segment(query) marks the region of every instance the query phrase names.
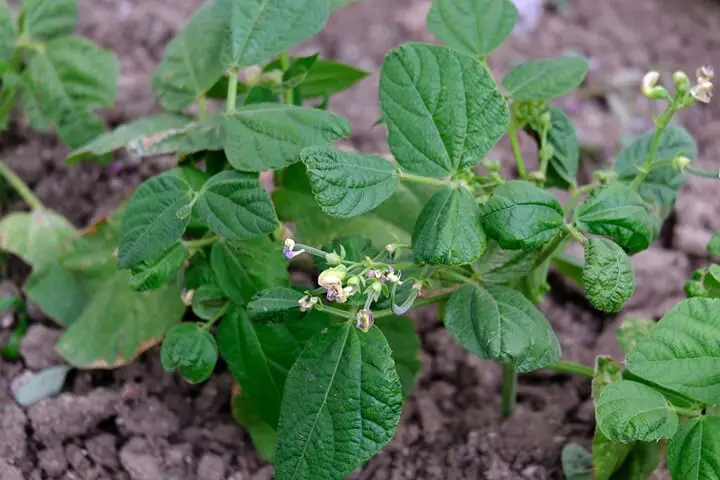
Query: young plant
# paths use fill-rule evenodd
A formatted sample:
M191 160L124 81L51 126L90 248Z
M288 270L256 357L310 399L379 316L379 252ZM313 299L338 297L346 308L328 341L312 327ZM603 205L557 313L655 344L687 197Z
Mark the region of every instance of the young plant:
M72 35L78 16L76 0L23 0L17 19L5 0L0 0L0 132L6 128L14 106L19 105L31 127L42 132L53 130L68 146L75 148L85 144L104 131L103 121L93 114L93 108L112 106L116 97L119 73L119 63L113 54L82 37Z
M637 455L648 465L654 440L673 437L683 455L670 455L677 473L709 461L706 446L720 443L703 424L714 422L712 405L720 404L714 361L720 340L720 299L694 298L675 308L643 340L636 340L639 327L625 331L625 345L632 345L626 372L602 357L595 368L563 361L557 337L537 305L543 298L551 265L579 280L596 309L618 312L635 289L629 257L653 244L687 174L719 177L692 167L697 147L686 131L670 122L677 111L709 100L713 71L703 67L693 85L683 72L673 74L674 92L658 84L657 72L644 77L643 94L666 105L653 130L622 150L609 170L596 171L593 183L578 186L579 148L569 117L548 103L582 84L589 63L577 56L528 61L517 66L498 84L486 58L512 31L518 13L510 0L435 0L428 16L428 27L446 46L409 43L392 50L385 59L380 78L380 104L394 163L376 155L333 149L331 144L351 134L347 120L327 110L328 98L365 75L350 67L310 57L292 58L285 51L321 30L329 14L328 1L212 0L201 8L168 47L151 85L160 103L169 113L128 124L74 151L71 158L126 148L139 155L177 153L178 167L144 182L111 221L37 266L24 290L54 318L68 319L72 342L61 340L58 350L76 367L119 366L164 337L161 362L193 383L206 380L222 356L237 383L232 402L234 416L248 429L262 456L274 462L277 479L340 479L368 460L392 438L418 369L419 341L406 311L419 305L442 304L446 330L468 351L503 364L502 414L512 414L517 373L546 368L593 377L599 428L596 468L609 478ZM123 295L103 290L76 315L49 295L69 286L92 291L110 283ZM504 135L510 137L518 179L506 178L487 154ZM517 135L522 128L538 141L537 170L523 159ZM291 285L288 267L320 271L315 285ZM9 243L0 223L0 246L36 262L23 241ZM580 242L586 251L583 265L571 262L562 253L569 242ZM195 317L180 324L179 291ZM272 196L260 182L259 172L273 170ZM550 187L569 190L569 201L563 206L550 191ZM222 90L226 103L216 111L209 109ZM19 231L38 228L25 216ZM694 418L678 429L678 414ZM631 465L634 478L648 473ZM125 349L111 355L120 338ZM194 104L197 120L185 114ZM598 457L616 451L611 462Z

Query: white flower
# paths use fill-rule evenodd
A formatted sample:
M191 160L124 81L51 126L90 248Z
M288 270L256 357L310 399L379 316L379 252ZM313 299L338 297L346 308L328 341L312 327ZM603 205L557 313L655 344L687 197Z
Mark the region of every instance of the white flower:
M318 297L308 295L303 296L298 302L301 311L304 312L311 310L319 301Z
M712 81L714 77L714 70L709 66L699 67L696 73L697 77L697 84L690 89L690 92L693 98L702 103L709 103L712 96L713 85Z
M356 327L366 334L372 327L374 323L374 315L372 311L368 309L364 309L357 312L356 318Z
M329 290L329 289L334 288L338 290L342 288L342 283L346 276L346 270L348 269L341 265L336 267L328 269L320 273L318 280L318 284L322 287Z

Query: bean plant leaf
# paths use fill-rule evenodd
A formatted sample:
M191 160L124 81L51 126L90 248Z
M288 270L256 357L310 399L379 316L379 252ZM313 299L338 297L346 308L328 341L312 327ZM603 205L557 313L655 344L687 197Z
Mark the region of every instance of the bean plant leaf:
M270 463L274 463L277 438L277 434L274 428L264 421L258 412L250 403L246 395L243 394L240 386L236 384L233 390L233 394L231 400L231 409L233 418L247 431L257 452L262 459Z
M520 293L506 287L493 285L484 287L469 284L462 287L453 294L446 306L444 319L447 330L457 342L472 353L483 359L492 359L502 363L514 365L519 372L526 372L544 367L560 359L560 346L558 340L544 315L528 300Z
M412 394L416 381L416 377L422 366L419 358L421 343L415 328L415 323L412 318L404 316L394 316L375 319L375 324L382 332L386 339L392 352L392 357L395 362L396 369L401 382L404 397L409 398Z
M667 453L667 461L669 469L673 478L693 480L717 479L720 471L720 417L714 416L703 416L692 419L681 426L669 443Z
M222 1L212 1L205 4L193 15L187 24L167 46L162 60L152 75L151 87L162 107L166 110L173 112L182 111L212 88L225 72L225 66L222 60L222 54L228 20L226 8Z
M163 342L160 356L163 367L166 371L171 372L177 369L181 376L190 383L199 383L204 381L212 375L218 358L218 349L214 338L210 332L195 323L183 323L171 328Z
M539 251L508 250L502 249L495 240L489 240L486 250L482 257L476 262L474 266L481 277L483 283L505 284L519 280L527 275L534 265L539 256Z
M312 108L277 104L258 104L243 107L226 117L224 127L223 144L228 160L234 168L244 171L257 171L282 168L299 160L299 154L304 148L318 146L328 146L333 142L348 136L351 131L347 120L331 112Z
M675 203L676 193L685 183L685 174L669 164L654 167L639 187L638 192L644 199L655 207L662 218L670 214ZM645 162L649 154L656 131L652 130L637 139L623 150L616 159L613 165L613 169L618 175L621 181L629 183L637 176L639 167ZM668 162L681 155L695 161L697 154L697 146L695 140L686 130L679 126L671 125L664 132L658 145L654 162Z
M383 119L387 127L389 147L399 164L405 169L415 174L432 177L449 176L463 168L474 165L487 154L502 136L510 122L507 104L497 91L496 86L486 69L473 58L444 47L421 44L406 44L393 50L386 56L380 79L380 100Z
M339 9L356 1L358 0L329 0L329 4L331 9Z
M472 263L482 255L486 247L486 237L480 223L478 206L472 194L464 188L452 188L448 187L434 194L421 212L413 232L412 241L414 262L422 264L427 263L431 264L462 265Z
M126 268L144 260L148 260L164 251L180 239L185 230L189 220L189 211L186 216L183 211L191 205L192 191L189 184L177 176L165 174L148 180L136 189L126 205L123 220L123 226L119 244L119 266Z
M481 214L483 227L490 238L495 239L502 248L512 250L534 250L540 248L554 237L564 225L564 216L563 209L554 196L526 181L509 181L496 188L492 193Z
M299 306L298 302L303 296L303 294L290 288L277 287L262 291L253 296L247 307L247 312L248 316L251 321L259 321L281 316L286 313L291 312L299 312Z
M235 68L263 63L265 59L281 53L291 47L301 43L320 31L327 21L329 14L328 0L302 0L289 3L283 0L219 0L227 17L222 55L222 59L226 68Z
M714 404L720 396L720 382L716 376L720 368L720 319L718 312L720 308L720 299L692 298L684 301L674 307L653 328L648 336L637 345L627 358L628 369L633 373L647 380L696 400L710 404Z
M437 0L433 2L427 20L427 27L435 36L448 46L468 55L475 57L487 56L501 44L511 33L518 20L518 10L510 0Z
M570 119L562 110L550 107L549 112L551 116L551 126L548 135L548 143L553 149L553 154L549 161L548 166L546 186L552 187L567 188L571 186L576 186L577 182L576 178L579 166L579 148L577 136L573 123Z
M596 309L610 313L619 311L625 303L632 295L635 289L635 280L630 259L620 246L608 239L600 238L589 238L585 244L585 264L583 269L582 284L587 297Z
M569 443L562 449L561 460L563 468L563 472L567 480L593 480L593 461L591 453L579 444L573 443Z
M301 157L306 166L315 197L325 213L342 218L354 217L372 210L392 195L397 187L398 180L394 166L387 160L379 156L350 152L344 152L323 148L311 148L303 151Z
M583 81L587 73L589 66L587 59L579 56L566 56L549 59L533 60L522 63L513 69L502 81L502 85L512 99L518 101L525 100L532 101L547 100L564 95L579 86Z
M78 233L70 222L60 215L41 206L29 213L13 213L0 220L0 249L18 256L34 268L40 268L57 260L69 244L77 237Z
M720 257L720 231L715 233L708 244L707 249L708 253L713 256Z
M654 441L673 436L678 427L678 419L677 415L663 395L650 387L637 382L626 380L622 380L608 384L597 397L596 410L597 422L602 432L608 439L626 443L634 441Z
M656 322L650 318L634 317L629 317L624 319L616 333L616 339L619 345L625 354L629 355L645 337L647 337L656 324Z
M329 97L348 89L361 80L367 77L369 73L352 66L328 60L318 59L307 73L303 82L297 87L303 99L324 98Z
M265 238L251 241L241 242L222 241L215 244L211 252L211 263L218 285L233 302L238 305L246 305L256 293L271 287L287 287L289 283L289 277L287 271L288 262L282 254L280 246L274 244Z
M15 20L11 9L5 1L1 1L0 4L0 64L10 61L15 49L15 43L18 32ZM4 73L0 70L0 77Z
M664 442L637 442L627 445L632 447L621 467L615 472L611 478L613 480L645 480L651 477L652 473L658 468L662 461L664 450Z
M633 254L647 249L659 233L660 223L658 219L647 207L640 195L629 187L622 184L614 184L597 189L583 202L576 208L575 216L578 227L583 231L609 237L629 253Z
M399 422L403 399L401 385L388 344L379 329L374 328L364 335L349 323L329 327L327 332L318 334L307 346L289 373L282 404L278 429L278 443L276 459L276 475L279 480L291 479L343 478L385 446L393 436Z
M178 272L188 255L188 251L182 243L178 242L173 246L155 257L135 264L131 268L132 275L130 282L132 288L138 291L145 291L159 288L170 280Z
M195 315L200 318L207 321L214 321L226 311L228 307L228 298L222 289L218 286L214 284L206 284L198 287L194 292L192 299L192 310Z
M204 185L198 196L194 209L213 231L222 237L232 240L248 240L260 237L273 231L279 224L269 195L261 185L256 175L230 171L226 171L215 175Z
M23 0L22 5L21 30L35 40L45 40L57 37L71 34L77 24L78 16L77 0L56 0L52 1L42 0Z

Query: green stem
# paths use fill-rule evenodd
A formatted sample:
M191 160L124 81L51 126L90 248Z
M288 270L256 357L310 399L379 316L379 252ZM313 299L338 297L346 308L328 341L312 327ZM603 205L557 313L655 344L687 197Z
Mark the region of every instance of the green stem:
M453 292L444 293L428 297L422 297L416 300L411 308L415 308L432 304L441 302L449 299ZM391 308L386 309L378 310L374 312L374 318L381 318L395 315L394 314Z
M576 229L574 225L567 223L565 227L570 235L581 244L584 244L586 240L585 236L577 229Z
M287 72L290 67L290 60L287 52L281 54L279 58L280 60L281 68L283 72ZM294 97L292 88L284 88L284 102L289 105L294 104Z
M594 370L592 367L578 363L565 361L558 361L545 368L547 368L556 372L577 375L589 378L593 378L594 374Z
M657 127L647 156L643 164L638 169L638 174L634 179L630 186L634 189L636 189L641 185L652 170L656 154L661 140L667 126L677 110L677 107L674 102L671 102L666 109L660 116L657 121Z
M397 174L400 180L403 180L412 182L445 187L450 186L455 186L454 182L427 177L420 176L407 173L397 169Z
M573 190L564 210L567 216L571 215L574 208L580 196L585 193L588 193L597 188L601 185L593 183L577 188Z
M546 127L543 131L541 135L541 139L540 146L541 144L540 161L540 171L543 178L546 178L548 165L549 164L550 156L545 155L542 153L546 146L547 142L547 138L549 130L549 127Z
M686 170L689 174L700 177L707 178L716 179L716 180L720 179L720 170L716 171L705 171L696 169L692 167L687 167Z
M501 402L501 414L503 418L507 418L512 415L515 408L517 384L517 373L513 364L502 364L502 371Z
M472 282L472 279L458 272L451 270L438 270L436 273L441 277L445 279L453 280L462 283L468 283Z
M691 417L696 417L701 416L700 412L696 410L692 409L675 406L673 404L672 408L677 414L686 416Z
M575 282L582 287L582 274L584 266L583 262L571 255L563 253L553 256L551 262L556 271Z
M28 205L33 210L43 208L43 204L22 179L13 172L5 163L0 161L0 177L3 177L7 182Z
M184 241L183 243L185 247L189 250L198 250L202 248L213 244L218 241L219 237L215 236L210 236L212 237L208 237L195 240Z
M514 121L511 121L508 131L508 136L510 140L511 144L512 152L515 159L516 165L520 178L525 179L527 178L527 171L521 149Z
M556 235L552 242L546 246L534 263L532 268L530 270L532 271L544 264L550 257L554 255L556 251L560 248L565 241L570 235L570 232L565 231L560 234Z
M198 99L197 101L198 105L198 111L199 119L201 120L205 120L207 116L207 109L208 103L207 98L205 95L201 95Z
M338 316L349 319L354 319L353 313L349 311L340 309L323 304L319 304L316 307L317 310L329 313Z
M238 68L232 68L229 73L229 78L227 98L226 109L226 113L232 113L236 110L237 96L237 83Z
M228 302L220 309L216 315L200 327L200 329L206 331L210 329L215 323L227 313L230 308L230 303Z

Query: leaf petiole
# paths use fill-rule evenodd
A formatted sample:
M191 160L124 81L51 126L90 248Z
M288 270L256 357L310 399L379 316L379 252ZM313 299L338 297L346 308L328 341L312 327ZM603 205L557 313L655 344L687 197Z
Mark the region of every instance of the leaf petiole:
M234 112L236 108L237 98L237 84L238 68L232 68L229 72L228 92L227 95L226 112L229 114Z
M438 186L445 187L450 186L454 186L455 182L428 177L410 174L402 171L398 169L397 172L398 179L412 182Z
M662 137L670 121L679 108L674 101L669 103L665 111L657 118L656 125L657 127L647 156L644 162L638 169L638 173L629 186L636 190L644 181L652 170L655 159Z
M215 236L210 236L212 237L208 237L195 240L183 241L183 245L189 250L198 250L202 248L213 244L219 240L219 237Z
M4 162L0 161L0 177L4 178L7 182L28 205L33 210L43 208L43 204L23 180L12 171Z
M577 375L589 378L594 378L594 370L592 367L578 363L566 361L559 361L545 367L556 372Z
M686 416L691 417L697 417L702 416L700 412L694 409L680 407L673 405L672 407L673 409L677 414Z
M354 319L354 315L352 312L333 307L320 303L319 302L315 308L319 311L326 312L343 318L350 319Z
M516 131L517 127L515 122L513 118L508 129L508 136L510 140L511 144L512 152L515 159L516 166L519 175L521 179L526 179L528 175L521 149L518 136Z
M501 403L501 415L503 418L507 418L511 416L515 408L516 400L517 378L518 376L515 367L511 364L503 364L502 367Z

